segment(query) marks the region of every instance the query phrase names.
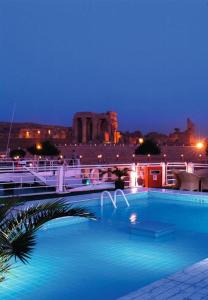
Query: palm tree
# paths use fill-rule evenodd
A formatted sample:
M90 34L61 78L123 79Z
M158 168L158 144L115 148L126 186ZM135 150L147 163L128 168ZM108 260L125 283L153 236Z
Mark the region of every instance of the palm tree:
M47 201L43 203L33 203L27 206L22 203L21 199L12 199L0 203L0 283L4 280L12 265L11 260L13 257L15 261L18 259L25 264L27 263L31 257L32 252L36 244L36 239L35 239L37 230L41 228L45 223L51 220L62 217L70 216L74 217L75 216L91 219L95 219L95 215L84 208L79 208L66 204L63 199L60 199L52 201Z

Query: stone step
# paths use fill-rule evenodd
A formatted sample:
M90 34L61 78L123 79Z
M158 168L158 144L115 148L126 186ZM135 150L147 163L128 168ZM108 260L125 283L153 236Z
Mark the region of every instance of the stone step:
M173 224L165 223L154 221L140 221L142 222L138 222L130 224L130 228L132 232L143 235L157 238L173 233L175 230L175 225Z

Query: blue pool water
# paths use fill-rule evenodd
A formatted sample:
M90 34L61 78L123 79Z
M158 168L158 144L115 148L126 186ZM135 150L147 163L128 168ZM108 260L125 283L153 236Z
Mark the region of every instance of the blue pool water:
M139 197L135 196L130 201L130 207L126 208L125 204L120 202L116 211L110 204L105 205L102 212L98 205L89 207L100 218L97 222L87 221L70 225L68 221L57 221L44 230L39 231L37 238L38 242L31 261L29 265L16 264L8 278L0 287L0 299L5 300L15 299L28 300L84 299L95 300L112 300L135 290L145 285L182 269L208 256L208 204L198 204L193 202L173 201L167 197L160 198L159 194L149 196ZM137 221L158 221L173 224L177 227L174 234L158 239L139 235L129 229L130 222L129 218L133 214L137 214Z

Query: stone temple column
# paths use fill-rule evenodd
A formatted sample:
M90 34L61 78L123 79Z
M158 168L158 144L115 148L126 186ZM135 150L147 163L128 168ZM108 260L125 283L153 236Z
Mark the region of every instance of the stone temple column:
M82 143L85 143L83 144L87 143L87 132L86 123L86 119L84 116L82 119Z
M78 142L78 121L76 117L73 122L73 142L76 143Z
M93 131L92 138L93 142L96 142L97 140L98 130L97 132L98 123L97 118L93 117L92 121L93 127Z
M111 129L111 125L109 121L108 122L108 127L107 128L109 136L109 140L110 142L114 142L113 134Z

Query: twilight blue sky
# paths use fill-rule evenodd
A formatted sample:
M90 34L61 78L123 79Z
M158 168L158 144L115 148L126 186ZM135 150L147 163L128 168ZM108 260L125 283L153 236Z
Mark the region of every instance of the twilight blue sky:
M133 130L137 128L145 132L155 130L167 132L176 127L184 128L186 117L191 117L198 125L198 130L208 134L208 0L0 0L0 120L9 120L14 102L16 103L15 121L27 121L71 125L73 113L77 111L98 111L114 110L118 112L120 124L120 129Z

